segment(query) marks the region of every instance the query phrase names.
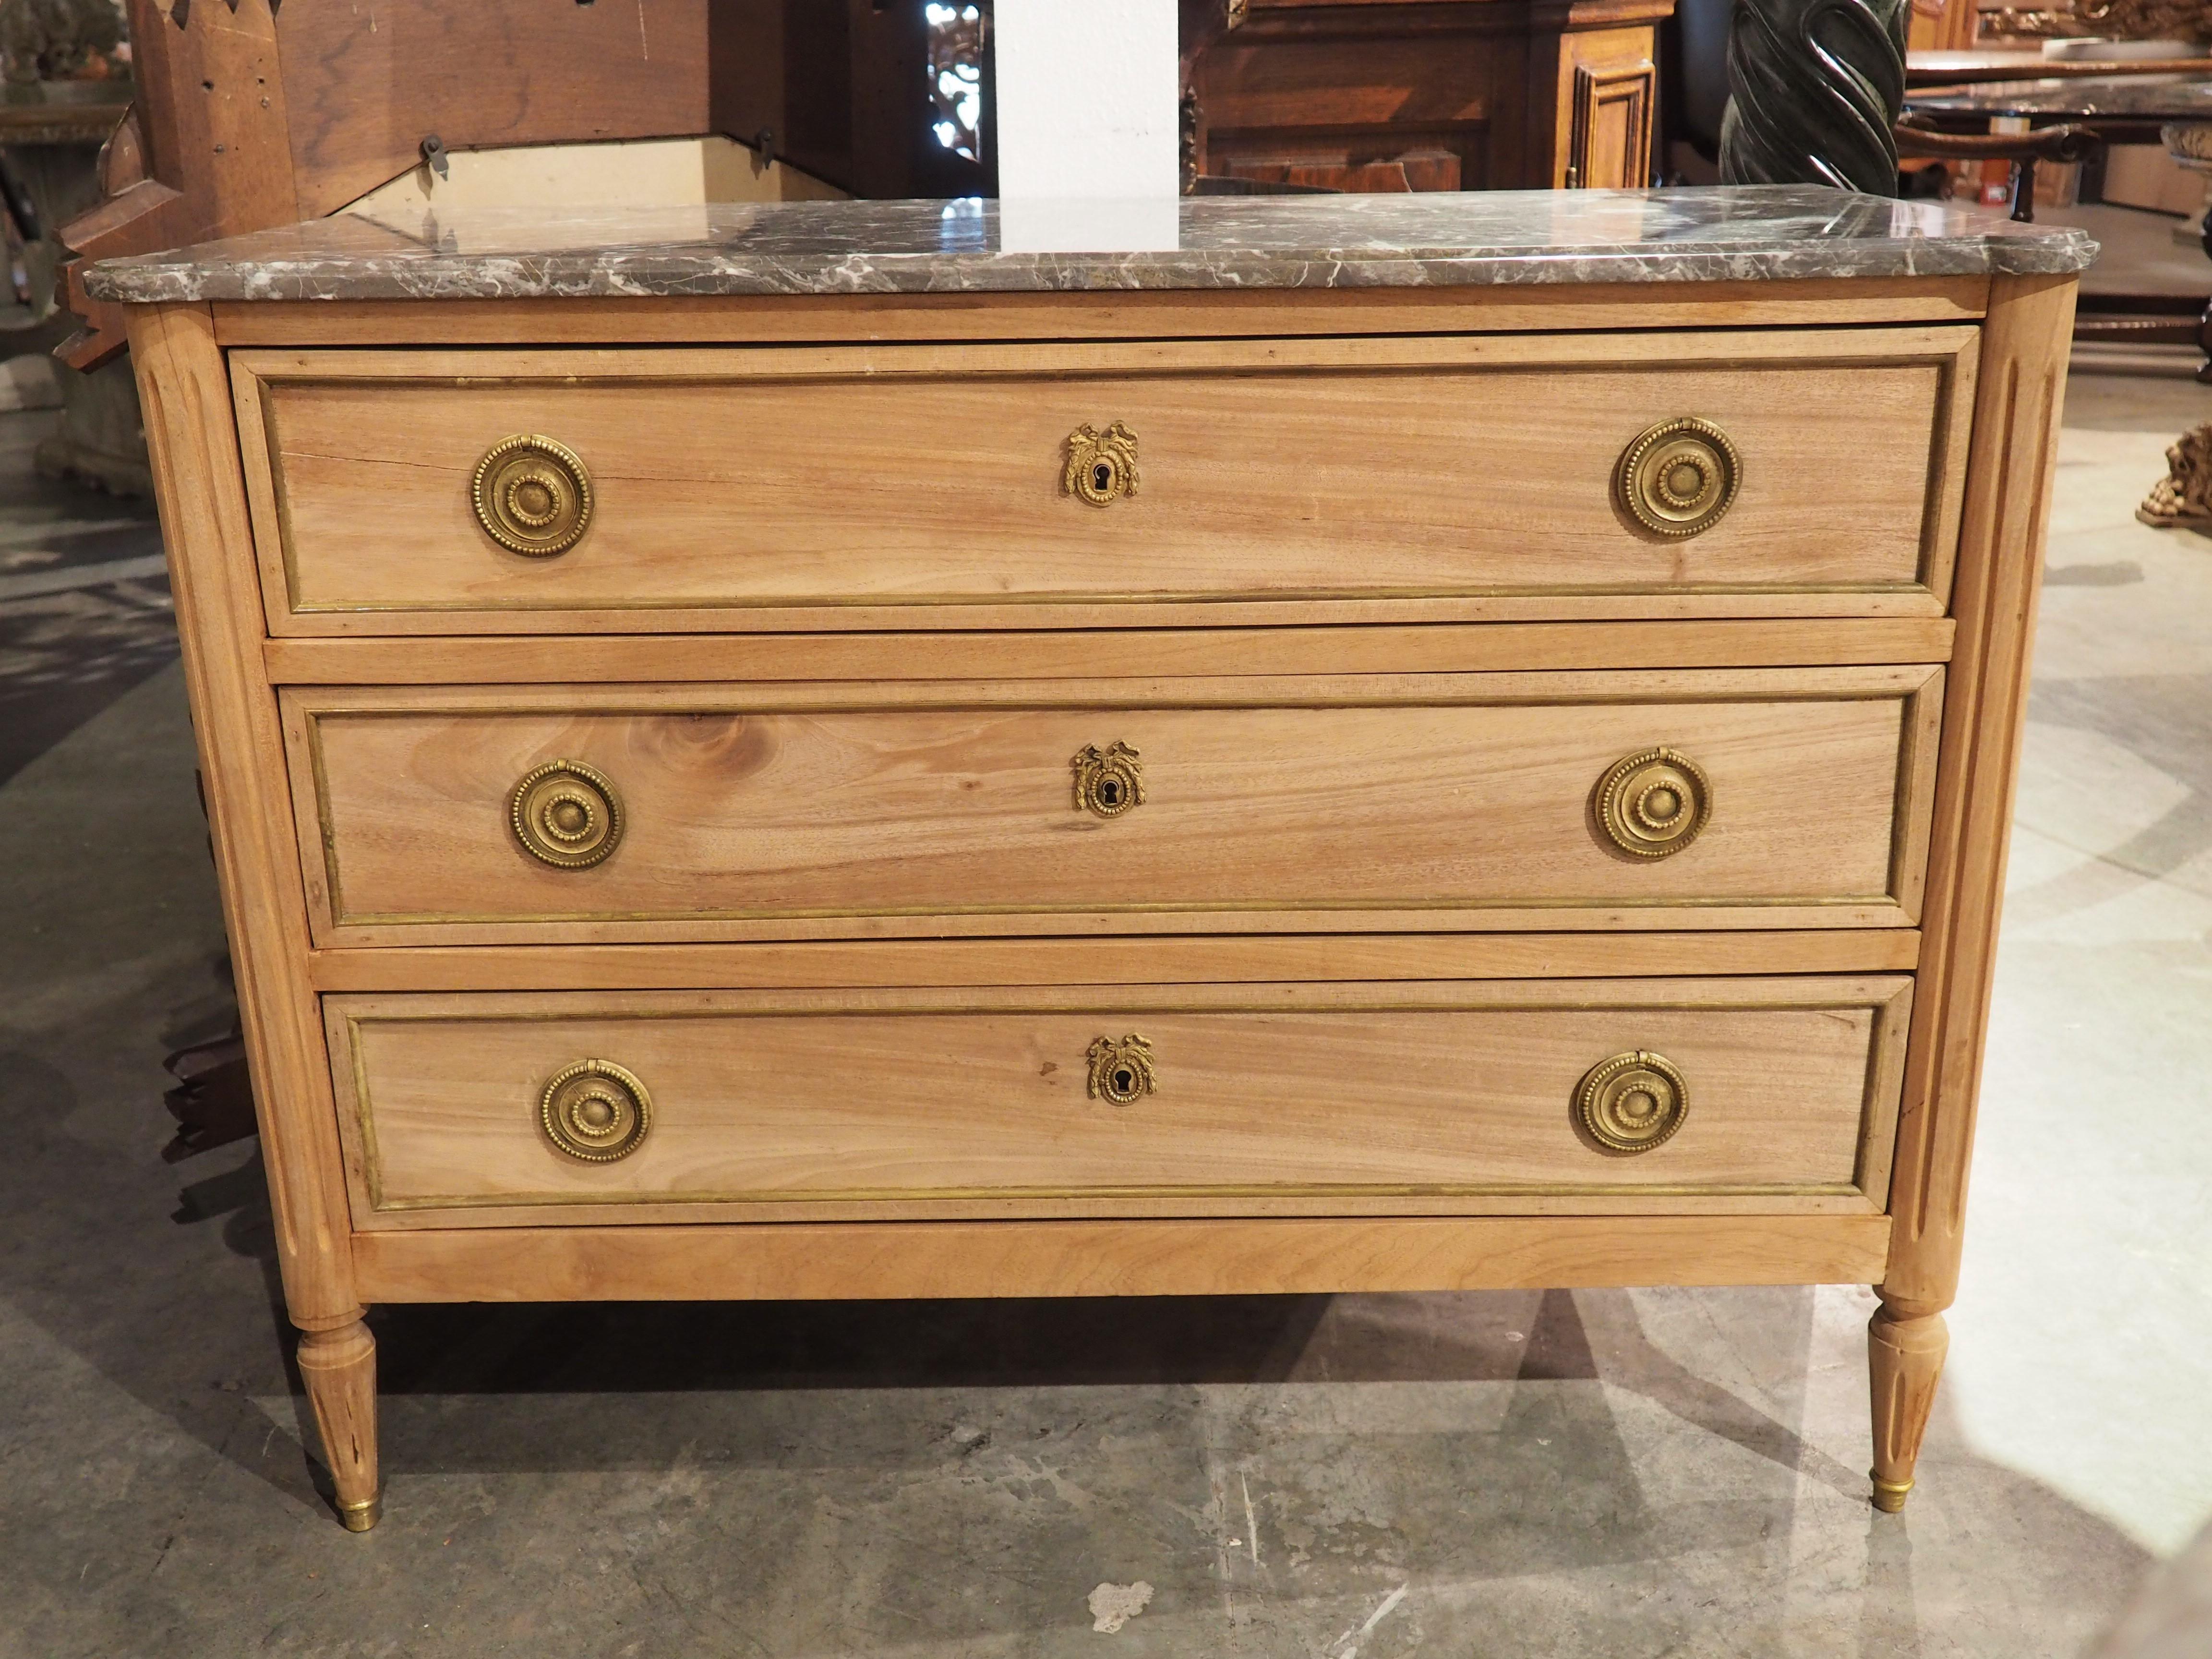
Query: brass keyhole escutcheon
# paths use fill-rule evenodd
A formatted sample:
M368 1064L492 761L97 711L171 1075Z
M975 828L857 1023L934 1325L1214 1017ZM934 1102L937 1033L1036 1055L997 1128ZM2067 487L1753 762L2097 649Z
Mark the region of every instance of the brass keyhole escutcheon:
M580 540L589 526L593 505L592 487L583 462L574 452L548 437L516 434L495 445L478 462L471 481L471 504L480 526L502 547L526 556L548 557L567 550Z
M1649 1151L1671 1138L1681 1127L1688 1108L1686 1084L1680 1069L1660 1054L1638 1050L1616 1054L1595 1065L1583 1078L1576 1093L1576 1111L1583 1128L1602 1146L1616 1152L1634 1153Z
M1139 751L1127 744L1117 742L1103 750L1089 745L1073 757L1074 805L1101 817L1115 817L1142 804L1145 798Z
M635 1075L613 1062L590 1058L562 1068L546 1082L541 1092L538 1115L541 1129L556 1149L570 1157L590 1163L612 1162L630 1155L642 1143L651 1126L651 1100L646 1087Z
M620 799L609 778L579 761L555 760L532 769L518 782L510 794L509 827L525 851L550 866L576 870L598 864L613 854L625 827Z
M1626 757L1608 769L1597 784L1594 805L1598 824L1614 848L1634 856L1656 859L1681 851L1694 841L1710 818L1712 795L1705 773L1686 756L1668 748L1655 748Z
M1656 424L1640 434L1624 452L1617 470L1616 488L1623 507L1647 532L1673 539L1696 536L1717 524L1733 503L1740 484L1741 464L1733 443L1721 428L1707 421L1685 416Z
M1062 479L1063 492L1073 495L1095 507L1103 507L1120 498L1138 493L1137 439L1126 424L1116 420L1103 434L1087 424L1078 427L1068 437Z
M1103 1099L1124 1106L1156 1091L1153 1057L1147 1040L1133 1032L1117 1041L1102 1035L1094 1040L1088 1049L1088 1097Z

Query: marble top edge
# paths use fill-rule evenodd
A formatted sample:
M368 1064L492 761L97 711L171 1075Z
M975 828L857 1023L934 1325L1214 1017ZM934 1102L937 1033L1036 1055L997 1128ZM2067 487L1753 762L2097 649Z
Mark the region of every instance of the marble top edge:
M2098 247L2078 228L2017 225L1992 212L1946 203L1893 200L1811 186L1762 185L1629 191L1582 191L1188 198L1176 204L1172 246L1139 252L1018 251L1036 222L1030 205L984 200L799 203L571 210L496 207L377 216L346 214L175 251L103 260L85 274L92 298L129 303L255 301L464 299L1501 285L2072 273L2087 267ZM1051 204L1060 226L1090 224L1082 204Z

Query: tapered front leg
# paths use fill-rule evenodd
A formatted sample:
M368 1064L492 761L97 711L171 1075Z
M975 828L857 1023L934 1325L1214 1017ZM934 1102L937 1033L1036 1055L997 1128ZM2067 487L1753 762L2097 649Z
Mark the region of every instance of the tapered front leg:
M362 1533L374 1526L381 1515L378 1461L374 1339L363 1322L358 1320L336 1329L305 1333L296 1355L335 1486L339 1518L349 1530Z
M1914 1474L1948 1343L1948 1328L1939 1313L1916 1315L1886 1301L1870 1321L1869 1334L1873 1425L1874 1465L1871 1473L1875 1508L1892 1514L1902 1509L1914 1483Z
M229 368L208 306L181 304L131 307L131 344L154 470L190 703L234 967L287 1311L305 1336L296 1356L336 1482L342 1520L356 1531L374 1525L377 1506L374 1345L355 1288L345 1166L319 1000L308 963L312 945L280 708L262 658L266 624Z
M1909 1492L1948 1340L1941 1315L1957 1296L1978 1091L1989 1032L1990 1002L2020 737L2025 719L2027 660L2040 574L2074 306L2073 285L2034 276L1994 277L1981 333L1974 419L1949 605L1956 627L1948 669L1917 962L1887 1201L1892 1235L1869 1334L1874 1429L1874 1503L1886 1511L1901 1508Z

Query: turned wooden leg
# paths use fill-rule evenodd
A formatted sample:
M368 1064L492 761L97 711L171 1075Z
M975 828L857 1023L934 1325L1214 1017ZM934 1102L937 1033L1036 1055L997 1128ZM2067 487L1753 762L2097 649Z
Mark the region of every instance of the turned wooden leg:
M1876 1509L1893 1513L1901 1510L1914 1483L1914 1472L1948 1343L1948 1332L1940 1313L1914 1315L1886 1301L1870 1321L1869 1332L1874 1448L1873 1500Z
M1870 1324L1875 1504L1894 1511L1909 1492L1948 1340L1941 1314L1957 1295L1978 1097L1984 1063L2015 769L2025 714L2027 661L2049 516L2042 508L2054 470L2074 303L2072 290L2043 277L1994 278L1981 336L1974 422L1950 605L1956 630L1948 672L1911 1018L1885 1207L1893 1224L1878 1291L1882 1306ZM2193 489L2204 501L2185 439L2172 465L2189 478L2156 499L2178 514ZM2212 430L2191 447L2196 457L2212 454Z
M364 1323L357 1320L336 1329L305 1333L297 1352L297 1361L313 1413L336 1490L339 1516L347 1529L361 1533L374 1527L381 1513L378 1466L374 1340Z

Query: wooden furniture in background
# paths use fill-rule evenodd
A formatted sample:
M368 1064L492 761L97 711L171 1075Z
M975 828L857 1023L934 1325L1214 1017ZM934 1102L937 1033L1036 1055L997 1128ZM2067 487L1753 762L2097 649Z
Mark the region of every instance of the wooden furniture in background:
M2106 64L2100 76L1927 90L1908 94L1907 107L1916 124L1953 132L1984 131L1994 117L2027 119L2037 137L2067 128L2086 132L2105 144L2157 143L2173 150L2212 150L2212 78L2185 80L2133 73L2134 66ZM2109 344L2178 344L2195 347L2204 357L2197 372L2199 381L2212 384L2212 266L2207 266L2204 288L2192 294L2086 289L2075 325L2075 337ZM2212 258L2212 224L2197 239L2208 258Z
M2073 280L2070 275L1595 286L143 305L131 313L290 1310L345 1522L373 1525L380 1500L369 1304L386 1300L1171 1294L1648 1284L1873 1282L1874 1501L1895 1510L1911 1487L1952 1298ZM1892 410L1846 433L1802 410Z
M1578 0L1561 7L1524 0L1230 0L1185 7L1186 152L1192 173L1358 191L1641 186L1650 182L1657 90L1656 32L1674 0Z
M2203 79L2212 76L2212 57L2124 61L2102 60L2053 60L2031 51L1924 52L1915 50L1906 56L1908 89L2045 80L2111 79L2117 76L2162 75Z
M1978 15L1974 0L1910 0L1907 43L1909 56L1968 52L1974 45Z
M872 0L626 0L624 4L456 5L450 0L128 0L137 88L136 106L102 160L103 201L60 229L61 240L86 262L325 216L425 161L428 140L445 150L724 133L761 147L852 194L883 197L964 194L988 188L988 171L940 145L930 132L927 26L920 3L884 6ZM69 305L87 327L60 355L75 368L91 368L124 347L120 313L88 299L72 276Z
M23 262L32 298L28 329L8 343L11 349L46 349L69 331L61 269L67 254L57 228L100 198L98 163L102 146L121 119L131 93L128 81L76 81L13 85L0 90L0 155L28 211ZM59 422L36 447L33 464L44 476L76 478L118 494L143 498L153 493L136 394L127 368L116 364L101 373L58 376L63 407Z
M444 0L383 0L373 9L333 0L130 1L138 101L101 158L100 203L61 228L60 239L85 262L323 216L451 150L725 133L852 195L884 198L994 193L988 112L968 128L939 103L940 70L973 73L988 104L988 18L933 24L918 0L637 0L635 6L457 7ZM1639 186L1651 179L1657 85L1655 32L1674 0L1577 0L1562 9L1524 0L1186 0L1183 10L1187 172L1354 191ZM60 353L74 368L94 368L122 349L120 313L88 298L71 275L68 304L86 326Z

